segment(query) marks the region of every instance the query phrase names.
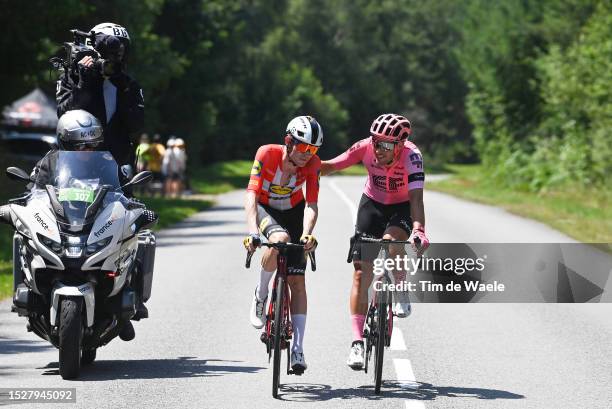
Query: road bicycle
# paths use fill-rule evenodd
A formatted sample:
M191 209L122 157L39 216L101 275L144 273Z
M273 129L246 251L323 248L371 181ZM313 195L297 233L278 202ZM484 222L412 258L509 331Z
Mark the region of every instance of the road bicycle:
M364 372L368 372L370 358L374 355L374 371L375 393L379 395L381 391L384 355L384 349L390 345L393 328L392 295L389 290L389 286L392 282L389 272L383 262L383 273L375 279L381 281L380 291L372 291L373 295L370 300L363 331L363 337L365 341L365 353ZM398 241L386 239L378 239L363 235L356 235L354 244L351 248L347 262L352 262L355 247L361 243L370 243L379 245L381 247L377 257L384 260L388 258L390 244L409 244L409 241ZM414 242L419 246L420 242L417 237Z
M277 268L267 312L265 329L262 333L260 339L266 346L269 362L273 357L273 373L272 394L274 398L278 398L278 391L280 383L281 350L286 350L287 362L287 375L302 375L303 371L293 371L290 367L290 347L293 331L291 320L290 307L291 300L287 278L287 257L289 249L298 249L303 250L305 244L285 243L261 243L261 246L278 249L277 262ZM314 252L309 252L311 270L316 272L316 262ZM253 253L248 252L245 267L249 268Z

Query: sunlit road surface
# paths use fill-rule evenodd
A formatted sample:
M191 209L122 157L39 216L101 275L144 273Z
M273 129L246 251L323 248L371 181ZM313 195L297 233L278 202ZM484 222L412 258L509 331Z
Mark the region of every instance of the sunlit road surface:
M127 343L117 339L99 350L94 365L84 368L78 381L63 381L58 373L58 350L25 330L25 320L10 312L10 301L0 302L0 388L76 387L77 403L63 406L85 408L273 408L277 407L412 408L612 408L612 309L609 304L414 304L412 317L396 321L391 348L385 354L383 394L373 395L373 373L356 372L345 366L351 340L348 300L352 269L346 262L348 239L353 229L355 209L363 186L363 177L323 178L319 203L320 215L315 232L321 243L317 251L318 271L306 273L309 304L305 352L309 368L302 377L282 375L279 401L271 397L272 370L258 332L248 323L248 311L259 271L256 257L250 270L244 268L245 253L240 242L245 233L242 191L220 195L217 206L159 234L153 294L148 304L151 318L135 323L137 338ZM426 192L427 232L433 242L523 242L564 242L572 240L544 225L509 214L499 209L462 201L440 193ZM20 408L41 406L21 404Z

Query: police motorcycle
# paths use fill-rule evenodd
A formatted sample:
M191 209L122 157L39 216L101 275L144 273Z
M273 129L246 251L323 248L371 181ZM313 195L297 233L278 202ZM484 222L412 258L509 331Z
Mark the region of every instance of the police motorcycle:
M0 220L14 228L14 286L13 311L28 319L27 330L48 341L59 349L59 373L65 380L79 377L81 365L90 364L95 360L96 350L118 336L126 325L133 331L130 320L136 314L139 296L144 302L150 298L155 249L155 236L150 230L157 221L157 215L139 202L124 196L123 189L146 184L152 177L151 172L140 172L124 185L120 184L118 166L110 153L101 151L57 151L44 180L36 180L19 168L9 167L6 174L12 179L35 183L31 192L0 207Z

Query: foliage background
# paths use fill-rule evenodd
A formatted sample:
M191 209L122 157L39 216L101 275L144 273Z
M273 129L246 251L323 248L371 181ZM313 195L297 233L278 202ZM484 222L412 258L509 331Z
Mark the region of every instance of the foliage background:
M49 71L48 57L60 52L61 42L70 40L69 28L87 29L102 21L114 21L127 27L132 38L129 70L145 89L147 133L176 134L187 140L192 165L231 159L250 159L260 144L279 142L287 122L293 115L310 113L321 121L327 138L321 155L324 159L343 150L353 141L367 136L370 122L380 113L392 111L405 115L414 122L415 140L432 166L450 162L482 162L484 171L503 186L539 192L576 183L610 188L611 145L612 23L611 3L603 0L441 0L426 2L411 0L208 0L128 0L54 1L31 0L26 7L21 1L1 0L0 23L6 34L0 38L0 47L6 60L0 66L0 103L8 104L37 85L52 95L57 74Z

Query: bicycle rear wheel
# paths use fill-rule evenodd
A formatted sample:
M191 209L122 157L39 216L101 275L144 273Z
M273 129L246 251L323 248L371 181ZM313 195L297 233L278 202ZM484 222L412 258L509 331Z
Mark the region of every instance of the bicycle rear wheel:
M280 374L281 348L281 338L283 334L282 328L283 324L283 308L285 284L283 277L277 275L276 290L276 296L274 308L273 337L273 379L272 394L274 398L278 398L278 390L280 382Z
M386 344L387 330L388 298L389 292L385 291L378 295L377 308L376 314L377 316L376 330L375 361L375 393L380 395L382 381L382 377L384 357L384 351Z

